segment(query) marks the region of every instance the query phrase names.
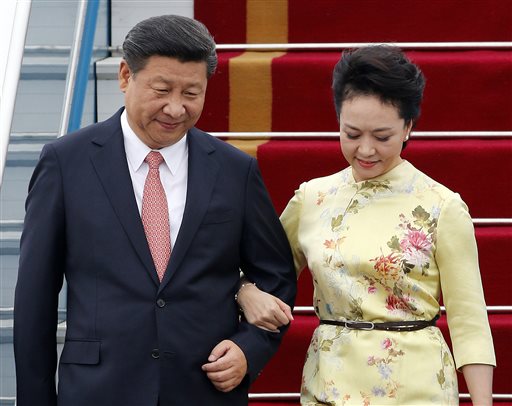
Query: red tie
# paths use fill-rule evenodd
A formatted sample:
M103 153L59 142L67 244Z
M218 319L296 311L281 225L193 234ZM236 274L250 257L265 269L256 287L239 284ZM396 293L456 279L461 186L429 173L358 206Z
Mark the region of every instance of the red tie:
M171 254L170 231L168 207L165 192L160 179L159 167L163 160L162 156L159 152L151 151L145 159L149 166L149 171L144 186L142 206L142 220L148 243L160 282L162 280Z

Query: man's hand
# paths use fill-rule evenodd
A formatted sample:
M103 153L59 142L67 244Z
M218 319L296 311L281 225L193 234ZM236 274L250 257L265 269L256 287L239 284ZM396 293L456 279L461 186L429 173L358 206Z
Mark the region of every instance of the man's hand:
M202 370L206 372L207 376L218 390L224 392L229 392L239 385L247 372L247 361L243 352L232 340L224 340L215 347L208 358L208 363L202 366Z

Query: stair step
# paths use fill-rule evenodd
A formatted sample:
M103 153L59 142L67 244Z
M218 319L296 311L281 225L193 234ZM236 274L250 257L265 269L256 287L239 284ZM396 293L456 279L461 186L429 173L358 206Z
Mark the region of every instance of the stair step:
M31 133L43 132L48 133L56 132L60 124L62 107L64 98L65 86L69 60L68 56L54 55L51 52L37 56L25 55L22 64L16 99L16 105L12 125L12 131L18 133L26 132ZM94 72L91 68L88 84L82 123L87 124L94 122L95 114L95 98L94 91L95 85Z
M458 192L469 207L471 215L478 218L512 218L512 176L512 137L484 139L463 138L454 140L446 139L412 139L403 153L403 157L429 176L452 190ZM281 212L300 184L305 181L337 172L348 165L340 152L339 140L276 140L273 139L259 143L255 154L264 180L277 212ZM496 185L503 185L499 191L499 199L493 199L492 205L483 196L496 196ZM491 182L488 174L492 174Z
M338 51L318 51L290 52L272 58L272 54L261 52L247 53L247 57L239 58L241 52L225 51L219 52L219 63L217 71L210 80L203 114L197 126L208 131L275 131L279 132L296 131L337 131L339 127L333 106L331 90L332 70L340 55ZM422 69L427 79L424 102L422 106L422 114L417 127L417 131L510 131L512 127L512 117L509 113L512 109L512 51L508 49L496 50L471 50L407 51L407 55ZM233 107L231 96L243 91L237 84L253 84L258 89L257 93L244 93L243 103ZM313 89L304 97L304 83L308 83L308 89ZM247 66L250 57L261 63ZM268 86L258 85L268 82Z
M318 325L318 320L316 316L297 315L284 338L281 346L276 354L262 371L261 375L251 387L251 392L255 393L262 392L276 392L295 393L300 391L302 368L313 331ZM490 314L489 319L494 340L496 356L500 365L512 365L512 354L509 350L509 338L512 333L512 313L506 314ZM495 392L505 394L510 393L509 377L506 369L496 368L493 387ZM445 314L438 323L449 345L450 343ZM467 393L467 388L461 379L459 383L459 390ZM458 377L462 378L462 373Z
M22 133L11 133L10 138L10 144L17 144L38 143L42 143L44 144L57 138L57 132L36 132L30 133L24 132Z
M28 185L34 169L32 166L15 166L7 165L5 168L2 185L0 189L0 220L4 220L23 219L25 215L25 211L24 206L28 191Z
M0 257L0 319L12 318L12 312L11 310L14 305L14 292L17 279L19 262L19 255L14 255L2 254Z
M194 0L194 16L206 25L218 43L277 42L356 42L451 41L512 41L512 16L510 3L502 0L470 1L464 2L462 8L459 0L445 0L433 3L420 0L410 0L405 3L400 0L389 0L384 3L376 1L344 0L342 4L334 0L325 0L313 2L309 0L296 0L285 2L268 2L268 6L260 9L247 7L247 2ZM266 14L261 15L262 9L272 17L267 25L259 23L258 18L265 18ZM288 9L282 10L287 3ZM340 22L344 26L340 30Z
M5 231L22 231L23 225L23 220L0 220L0 232Z
M16 404L16 398L14 397L0 397L0 406L15 406ZM9 385L7 382L6 385Z
M300 406L299 393L290 394L286 393L264 393L260 394L249 394L249 402L248 406ZM512 394L493 394L493 398L494 404L502 406L512 406ZM459 395L459 400L461 405L471 405L472 403L468 393L463 393Z
M42 149L45 144L33 143L25 143L23 144L19 143L13 144L11 143L8 148L8 153L6 163L7 166L16 167L29 167L33 168L37 163Z
M19 255L19 245L20 241L21 233L20 231L0 231L0 255Z

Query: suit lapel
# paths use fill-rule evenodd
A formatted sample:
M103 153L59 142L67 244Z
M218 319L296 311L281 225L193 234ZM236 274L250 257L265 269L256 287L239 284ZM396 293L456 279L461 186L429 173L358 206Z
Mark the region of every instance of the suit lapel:
M180 265L206 212L210 202L210 198L215 184L219 169L219 165L213 156L215 151L214 147L210 142L207 135L192 127L187 136L189 157L188 158L188 172L187 195L183 218L179 233L172 251L168 267L160 287L159 292L163 289L172 277Z
M92 141L96 150L91 156L92 162L105 191L121 224L142 262L156 285L160 285L149 249L137 206L127 162L122 131L120 123L120 110L117 114L105 122L103 131Z

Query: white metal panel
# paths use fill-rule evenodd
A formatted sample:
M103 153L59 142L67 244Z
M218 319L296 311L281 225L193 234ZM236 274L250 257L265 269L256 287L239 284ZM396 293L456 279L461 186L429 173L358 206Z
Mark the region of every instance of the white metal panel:
M1 40L0 53L0 186L3 175L15 102L17 87L20 74L21 66L30 10L31 1L3 0L0 4L0 36Z
M112 15L111 19L112 25L112 45L122 45L127 32L137 23L149 17L167 14L175 14L189 17L193 17L193 9L194 4L193 0L112 0L111 5Z

